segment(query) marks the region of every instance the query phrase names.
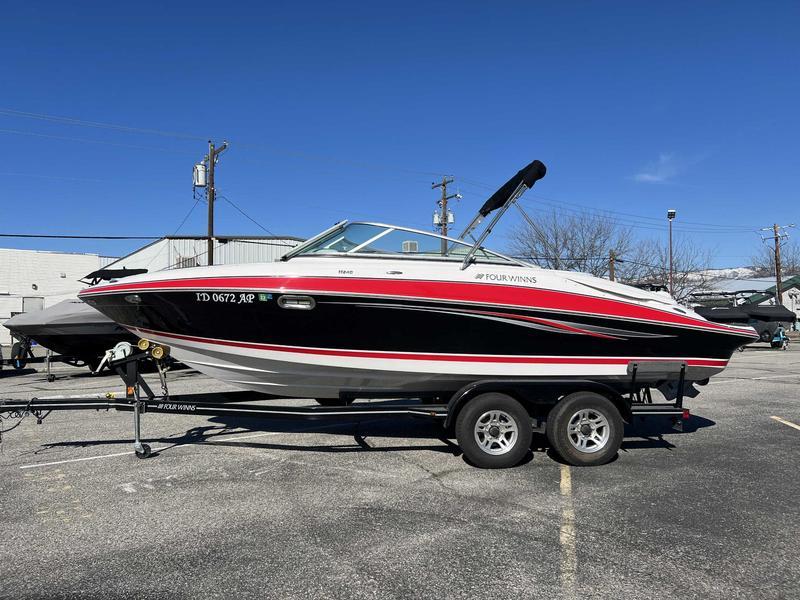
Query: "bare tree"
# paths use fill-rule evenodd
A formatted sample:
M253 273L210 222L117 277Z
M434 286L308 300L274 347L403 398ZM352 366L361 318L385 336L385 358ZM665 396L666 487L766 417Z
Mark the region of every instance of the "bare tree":
M596 213L586 212L579 214L564 214L554 210L544 213L537 213L535 217L531 217L524 213L526 218L522 224L513 229L510 235L510 243L513 254L526 259L544 268L587 272L599 277L608 277L609 255L612 250L618 256L623 256L632 249L632 230L622 226L610 216Z
M684 236L678 236L673 243L673 279L674 297L679 301L685 300L693 293L709 290L719 278L709 274L714 255L710 250L703 248ZM669 247L659 240L649 239L641 242L627 255L623 257L618 269L619 280L626 283L639 285L646 284L668 288L669 280Z
M599 277L608 277L609 255L613 250L616 256L616 280L637 286L641 284L668 287L669 277L669 248L663 241L652 239L635 241L632 228L621 226L612 216L590 212L565 214L552 210L532 217L523 211L526 220L510 232L511 253L545 268L587 272ZM712 263L713 254L684 236L677 236L673 245L673 285L676 299L682 301L695 292L708 290L716 280L708 272Z
M762 245L757 253L750 258L751 266L755 271L758 276L765 277L775 275L775 262L774 247L771 239L767 239ZM800 275L800 246L797 242L789 243L786 242L781 245L781 269L783 275Z

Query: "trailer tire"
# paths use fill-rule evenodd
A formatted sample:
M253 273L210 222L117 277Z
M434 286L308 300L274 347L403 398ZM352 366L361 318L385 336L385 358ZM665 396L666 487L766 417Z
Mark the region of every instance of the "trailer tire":
M12 344L11 351L11 358L13 361L13 367L18 370L24 369L26 367L27 363L26 351L23 346L21 342L17 341Z
M141 450L135 450L135 454L137 458L141 459L145 459L150 457L152 453L152 450L149 444L143 443L141 446Z
M530 450L532 435L531 419L527 411L516 399L501 393L486 393L469 400L457 415L455 426L456 439L466 458L475 466L488 469L513 467L519 464Z
M615 457L622 443L624 427L623 420L619 410L610 399L593 392L576 392L565 397L552 408L547 419L546 434L553 450L566 462L575 466L591 466L605 464Z

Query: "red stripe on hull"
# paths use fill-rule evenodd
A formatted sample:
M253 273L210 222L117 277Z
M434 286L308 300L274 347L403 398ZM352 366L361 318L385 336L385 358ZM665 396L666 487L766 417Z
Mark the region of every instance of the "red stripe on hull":
M605 316L652 321L695 327L729 333L745 333L737 329L636 304L561 291L482 283L344 278L298 277L208 277L98 286L81 291L79 296L85 297L115 292L142 292L159 290L206 289L258 289L280 293L317 292L397 297L416 299L453 301L500 305L512 305L527 308L597 314Z
M581 364L604 365L626 365L632 361L647 361L684 360L690 366L725 367L729 361L722 359L676 359L641 357L562 357L526 356L457 355L355 350L292 347L241 341L221 340L142 329L128 326L132 330L147 334L194 342L233 347L313 355L364 358L458 362L471 362L521 364Z

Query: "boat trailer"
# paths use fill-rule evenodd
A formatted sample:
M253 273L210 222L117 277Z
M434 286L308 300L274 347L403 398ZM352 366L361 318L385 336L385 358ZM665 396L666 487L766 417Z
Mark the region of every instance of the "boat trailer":
M56 375L52 373L52 365L56 363L62 363L76 367L90 366L84 360L76 356L56 354L47 348L44 356L36 356L33 352L32 344L30 339L20 336L15 336L16 342L11 346L11 358L4 358L0 349L0 373L6 367L11 367L14 371L21 372L25 371L27 366L33 364L44 364L47 382L52 382L56 380Z
M424 397L394 390L364 392L357 390L342 391L337 405L297 406L252 404L247 402L276 398L254 391L211 392L170 395L163 361L166 356L153 357L151 349L111 361L109 365L121 378L126 387L124 393L112 392L89 395L65 395L26 399L0 398L0 422L33 416L39 425L53 411L94 410L113 410L133 412L134 453L138 458L148 458L152 453L152 448L141 440L141 415L147 413L187 414L265 418L353 420L380 417L410 416L438 420L449 430L454 426L458 414L473 398L496 392L530 399L532 432L545 433L548 412L560 398L571 392L598 392L615 396L615 403L625 421L630 421L636 416L660 415L670 417L674 428L681 431L683 421L689 418L689 411L683 407L686 367L684 362L653 361L631 362L628 366L629 379L616 385L589 379L563 378L557 379L535 378L511 380L482 380L471 383L454 394L430 395ZM643 374L662 376L673 384L675 399L671 402L653 402L650 386L638 384L637 379ZM162 392L157 394L141 375L141 367L149 361L155 362ZM395 403L406 398L411 403ZM0 445L4 430L0 426ZM371 402L354 402L368 398Z

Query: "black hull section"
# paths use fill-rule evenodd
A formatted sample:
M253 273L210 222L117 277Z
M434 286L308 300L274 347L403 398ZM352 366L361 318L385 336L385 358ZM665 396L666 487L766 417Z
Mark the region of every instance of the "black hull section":
M282 308L277 301L279 293L232 292L208 295L193 291L169 291L137 292L134 300L129 293L98 295L86 299L90 304L118 323L138 328L201 338L328 349L478 355L589 357L699 357L728 360L736 348L753 339L747 335L598 316L539 311L535 309L505 308L475 304L312 294L315 306L311 309Z

